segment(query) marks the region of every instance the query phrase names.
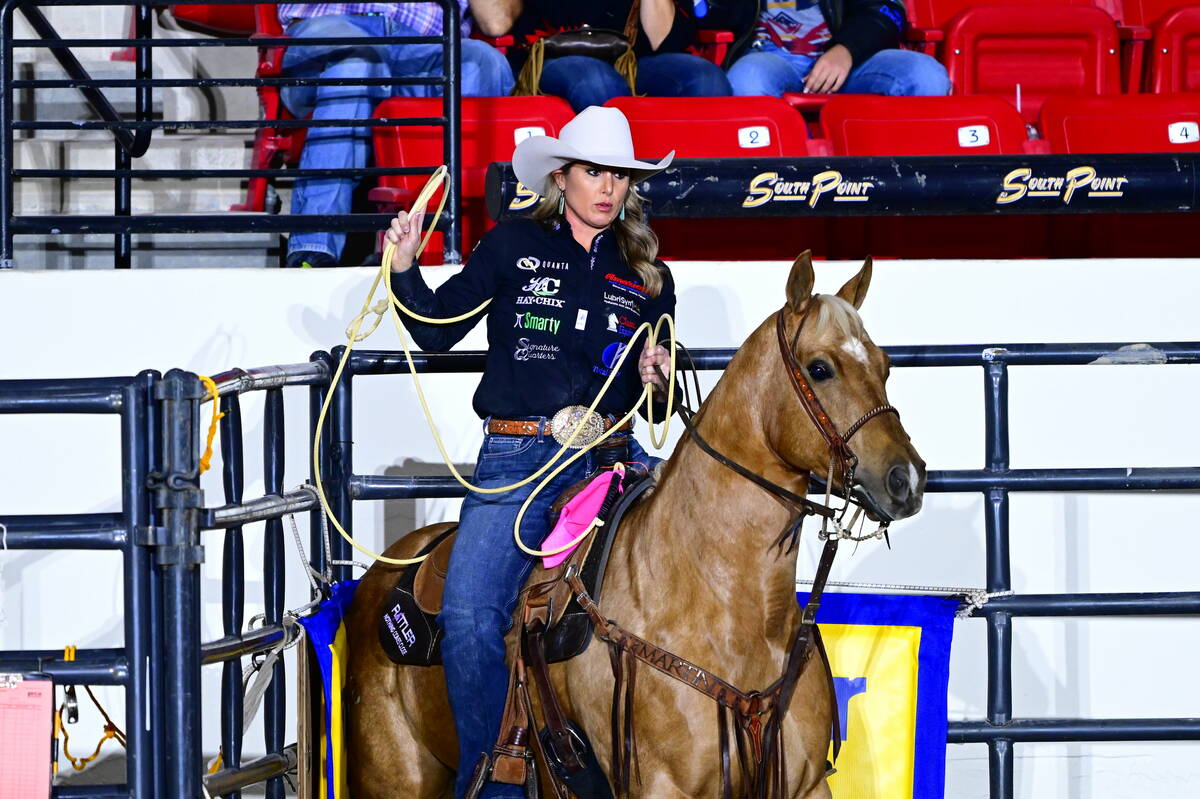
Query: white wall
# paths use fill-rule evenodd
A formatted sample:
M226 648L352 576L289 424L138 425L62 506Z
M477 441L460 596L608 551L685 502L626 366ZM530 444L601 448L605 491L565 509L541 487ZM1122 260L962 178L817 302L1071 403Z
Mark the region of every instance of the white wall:
M229 368L305 361L311 351L338 345L371 280L370 269L328 271L190 270L111 272L11 272L0 276L0 378L99 376L177 367L211 375ZM884 345L963 343L1200 341L1194 306L1200 287L1200 261L1163 261L879 262L863 315L875 341ZM1192 421L1200 370L1186 366L1015 368L1011 380L1013 467L1196 466L1200 432ZM1200 690L1191 675L1200 647L1196 619L1016 620L1015 715L1106 717L1200 717ZM1012 510L1013 582L1020 592L1197 590L1196 495L1016 495ZM120 646L121 581L117 557L106 553L0 553L0 649ZM116 510L120 482L115 418L0 416L0 514ZM1200 774L1200 745L1181 744L1019 745L1016 794L1026 797L1192 797ZM929 495L921 515L894 528L892 552L870 543L840 560L833 579L944 586L983 586L982 501L975 495ZM931 469L978 468L983 464L982 375L980 368L895 370L890 396ZM690 347L729 346L780 304L787 263L688 263L673 266L679 288L679 335ZM355 468L359 473L444 473L407 377L360 379L355 388ZM949 705L953 718L978 718L985 708L985 623L973 619L957 624ZM481 434L470 408L472 376L431 376L426 379L439 424L456 463L471 463ZM357 532L367 546L381 547L412 525L453 515L454 501L358 505ZM987 796L985 746L949 749L947 795L956 799ZM306 476L306 391L294 388L288 397L287 487ZM220 637L220 535L206 533L204 639ZM249 498L260 494L261 396L243 401ZM216 751L219 669L206 669L205 748ZM258 525L246 529L249 597L261 596ZM834 291L857 264L818 263L818 289ZM204 482L208 506L221 504L219 456ZM304 580L294 569L287 592L291 607L305 602ZM386 323L367 346L394 349L395 334ZM76 741L93 741L95 714L86 709ZM119 691L103 691L109 710L122 706ZM462 346L476 349L484 342L478 330ZM298 519L307 546L307 519Z

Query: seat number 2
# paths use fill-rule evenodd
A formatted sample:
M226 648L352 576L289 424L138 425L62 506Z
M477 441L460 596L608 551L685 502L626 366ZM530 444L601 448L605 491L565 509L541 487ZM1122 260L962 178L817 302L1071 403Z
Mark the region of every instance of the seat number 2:
M740 148L746 149L766 147L771 144L771 140L769 128L765 126L749 126L738 129L738 143Z

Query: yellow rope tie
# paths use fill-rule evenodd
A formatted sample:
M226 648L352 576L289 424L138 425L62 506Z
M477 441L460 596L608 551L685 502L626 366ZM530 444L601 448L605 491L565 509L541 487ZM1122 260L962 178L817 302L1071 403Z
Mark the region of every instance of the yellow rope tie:
M317 420L312 448L314 481L321 506L331 525L357 551L375 560L395 565L409 565L423 561L425 556L406 559L391 558L374 552L356 542L333 512L324 489L320 466L320 444L324 423L338 383L349 359L354 344L365 339L377 329L385 312L389 311L400 341L421 407L441 457L457 482L469 491L485 494L500 494L525 486L542 476L571 448L588 418L594 413L614 381L634 342L643 331L649 331L649 344L655 346L661 326L666 322L670 335L672 365L675 359L675 328L671 316L663 315L653 327L646 321L636 330L593 401L557 452L541 467L527 477L510 485L488 488L472 484L461 475L449 454L439 433L415 367L407 336L397 310L418 321L430 324L452 324L472 318L490 305L490 297L472 310L451 318L431 318L412 311L402 304L391 289L390 273L396 247L389 241L384 250L380 267L360 311L346 330L347 344L332 377ZM576 541L547 553L527 548L519 538L519 526L526 508L545 486L567 466L613 434L646 403L652 444L660 449L667 440L675 393L675 371L672 367L668 388L667 411L660 437L655 435L653 415L653 393L651 385L644 385L642 395L631 411L595 441L579 450L544 479L524 503L514 524L514 540L522 551L535 557L545 557L562 552L581 541L594 527L590 527ZM441 166L431 176L412 205L412 209L423 209L448 176L447 167ZM432 222L414 255L414 263L426 247L444 208L447 195L443 192ZM359 333L367 315L373 313L378 317L366 333ZM381 281L385 287L388 299L372 304Z
M61 718L67 702L61 703L55 711L54 724L56 737L61 736L63 742L61 752L71 764L75 771L82 771L97 758L104 744L110 739L115 740L123 747L127 746L125 733L115 723L96 698L90 687L85 685L84 689L105 720L104 731L93 752L90 756L79 758L72 756L68 749L70 736ZM69 645L64 648L63 661L72 662L76 659L77 646ZM58 764L56 759L52 769L57 773Z
M208 431L205 450L199 461L199 473L203 475L210 467L213 451L214 441L218 431L218 422L226 414L219 411L220 402L218 390L214 380L207 376L198 376L201 382L208 389L213 411Z

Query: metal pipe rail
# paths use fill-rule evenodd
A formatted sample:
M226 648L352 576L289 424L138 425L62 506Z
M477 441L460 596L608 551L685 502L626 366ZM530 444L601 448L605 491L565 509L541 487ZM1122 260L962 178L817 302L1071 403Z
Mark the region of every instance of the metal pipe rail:
M986 589L989 594L1010 592L1009 493L1020 491L1200 491L1200 467L1051 469L1011 469L1008 452L1008 370L1010 366L1056 365L1192 365L1200 363L1200 342L1166 343L1123 343L914 346L885 348L894 366L911 368L976 366L982 368L985 385L985 469L930 471L926 489L933 492L977 492L985 495ZM1012 617L1020 616L1194 615L1200 612L1200 592L1166 592L1133 594L1037 594L997 596L973 613L988 625L988 695L986 719L950 722L948 741L954 743L980 742L988 744L991 799L1011 799L1013 793L1014 744L1037 741L1200 740L1200 719L1012 719ZM466 492L451 478L353 474L351 406L355 377L408 372L403 353L355 350L333 396L322 471L332 507L348 531L352 531L350 507L353 501L421 497L460 497ZM484 360L483 352L414 353L416 370L425 374L480 371ZM722 348L692 350L697 369L721 370L737 350ZM337 348L323 359L338 359L344 350ZM335 541L335 557L346 548L343 542Z
M155 562L171 549L156 522L154 508L170 490L172 464L162 460L160 448L160 412L155 400L160 377L149 370L134 377L63 380L0 380L0 413L81 413L118 415L120 422L121 511L113 513L0 516L7 549L110 549L122 553L123 645L120 649L80 649L72 661L65 661L63 651L0 651L0 671L47 675L60 685L84 684L120 686L124 689L128 784L74 789L55 788L54 796L158 796L154 766L163 745L165 727L158 723L163 685L159 662L164 604L156 586Z
M155 130L237 130L427 126L444 127L443 161L450 169L446 209L436 228L444 234L444 261L457 264L462 253L459 186L461 154L460 107L461 103L459 9L455 0L436 0L444 10L441 36L305 37L305 45L433 44L443 47L443 75L357 79L308 77L153 78L150 55L158 48L251 47L286 47L296 42L285 36L154 39L151 21L152 8L182 4L182 0L115 0L135 8L135 31L132 37L61 38L38 8L46 6L81 6L114 5L110 0L5 0L0 18L0 137L0 269L13 267L13 236L33 234L100 233L114 236L114 260L118 269L132 266L132 235L174 232L294 232L298 231L367 232L385 226L389 215L366 214L258 219L246 214L184 216L132 215L132 181L226 177L246 179L430 174L433 168L377 167L365 170L338 168L315 170L260 169L230 170L178 169L170 170L132 169L132 159L146 154ZM440 86L444 102L441 116L408 119L162 120L153 118L153 91L165 88L327 86L335 85ZM15 169L13 133L40 130L109 130L115 138L114 169ZM13 198L13 180L110 178L114 184L115 215L90 219L62 215L16 216ZM15 120L13 91L76 87L99 119L93 120ZM74 56L72 48L124 47L132 49L137 60L134 79L93 79ZM68 79L14 80L14 48L50 49L68 75ZM136 91L133 119L123 119L105 96L103 89L132 88ZM12 15L19 8L40 38L14 39ZM218 5L250 5L252 0L227 0ZM333 0L336 5L353 0Z
M1200 211L1200 158L1195 153L1160 154L929 156L892 157L860 156L778 158L680 159L638 186L656 218L730 218L982 214L1183 213ZM527 216L536 205L534 196L518 182L510 163L493 163L488 168L486 199L489 214L496 220ZM1044 182L1052 189L1031 190Z

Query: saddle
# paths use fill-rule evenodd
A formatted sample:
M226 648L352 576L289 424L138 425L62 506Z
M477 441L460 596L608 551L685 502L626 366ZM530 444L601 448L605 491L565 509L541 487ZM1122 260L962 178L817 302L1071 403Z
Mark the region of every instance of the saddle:
M592 638L593 624L587 613L577 602L572 591L560 578L573 565L593 598L601 596L605 572L613 544L623 516L656 483L648 473L631 471L627 472L624 490L594 533L582 542L561 565L532 577L537 582L521 592L526 596L535 588L549 608L549 625L543 633L545 658L550 664L565 661L585 652ZM393 662L403 665L428 666L441 664L441 629L435 621L441 609L446 576L457 527L452 527L433 539L418 554L427 556L422 562L404 568L379 609L378 633L381 646ZM570 488L554 502L551 513L555 514L585 485L585 481ZM524 606L524 595L518 604Z

